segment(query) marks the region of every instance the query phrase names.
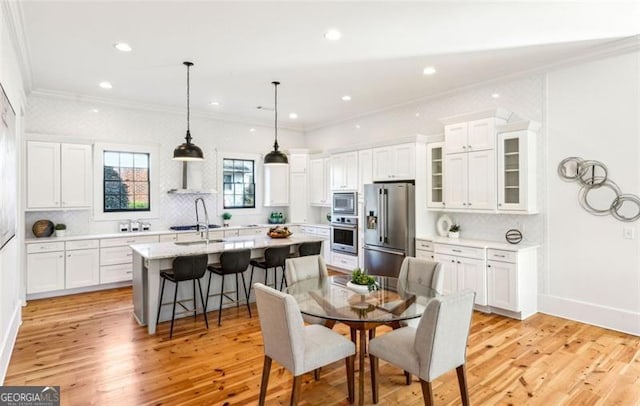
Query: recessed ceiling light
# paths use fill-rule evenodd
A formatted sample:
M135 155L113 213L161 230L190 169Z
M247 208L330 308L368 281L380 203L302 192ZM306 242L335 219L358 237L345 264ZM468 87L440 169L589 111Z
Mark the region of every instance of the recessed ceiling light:
M341 99L344 101L349 101L351 100L351 96L347 95L343 95Z
M297 119L298 117L298 115L294 112L293 112L289 114L289 118L292 119Z
M89 111L93 113L97 113L100 111L96 108L93 108L89 110Z
M418 111L416 114L415 112L415 117L420 117L420 113Z
M254 128L250 128L249 130L250 132L254 132L257 130Z
M123 42L118 43L114 44L114 48L122 52L130 52L132 51L132 47L128 44Z
M435 67L431 66L428 66L423 69L423 74L426 75L432 75L436 73L436 71Z
M324 35L327 40L332 41L336 41L340 39L342 35L340 31L336 29L330 29L326 31Z
M362 127L358 124L356 124L355 127L356 129L360 129Z
M220 102L216 101L211 101L209 104L212 106L219 106L220 104Z
M495 99L496 99L500 97L500 94L496 93L494 93L490 96Z
M107 81L104 81L99 83L99 86L104 89L112 89L112 87L113 87L111 83Z

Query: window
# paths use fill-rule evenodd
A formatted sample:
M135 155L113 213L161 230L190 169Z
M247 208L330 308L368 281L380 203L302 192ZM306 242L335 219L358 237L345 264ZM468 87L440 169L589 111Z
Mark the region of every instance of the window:
M103 155L103 206L104 212L150 212L150 178L149 153L139 153L104 150Z
M255 160L231 159L223 159L223 206L225 209L246 208L255 208Z

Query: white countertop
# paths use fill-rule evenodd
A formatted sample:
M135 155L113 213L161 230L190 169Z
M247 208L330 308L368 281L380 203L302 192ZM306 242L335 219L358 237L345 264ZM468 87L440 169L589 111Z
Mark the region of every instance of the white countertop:
M172 242L137 244L130 245L132 249L146 259L152 260L170 258L180 256L204 254L214 254L229 250L246 248L257 249L298 244L305 242L323 241L322 238L305 235L297 236L293 235L287 238L275 239L268 237L254 236L225 238L223 242L219 242L206 244L198 242L194 243L179 244Z
M446 244L482 248L486 248L510 251L519 251L539 248L540 245L536 244L511 244L504 242L496 241L480 240L457 238L452 238L436 236L416 236L416 240L425 240L440 244Z
M81 240L107 238L130 237L156 235L176 234L187 233L195 233L195 230L154 230L134 232L119 232L111 233L89 234L69 234L63 237L54 237L56 236L38 238L34 237L26 238L24 243L59 242ZM241 225L225 227L213 228L209 229L210 232L263 228L268 228L276 226L275 224L258 224L250 226L241 226ZM281 225L289 227L296 226L302 227L306 226L310 227L327 228L331 228L330 224L306 224L289 223Z

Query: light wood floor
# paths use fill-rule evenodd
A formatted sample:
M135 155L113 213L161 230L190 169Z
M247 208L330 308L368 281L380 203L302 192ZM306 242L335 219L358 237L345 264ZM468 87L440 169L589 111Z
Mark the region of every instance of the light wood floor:
M161 323L157 336L150 336L133 320L130 287L114 290L49 299L30 301L23 314L24 318L4 385L60 385L64 405L177 405L241 405L257 403L263 355L259 321L256 315L250 320L244 307L223 310L223 326L215 325L216 312L210 312L211 327L206 331L202 317L177 320L173 340L168 340L169 323ZM502 317L475 312L469 341L467 369L471 403L475 405L640 405L640 338L567 320L539 314L523 322ZM301 405L345 405L347 392L343 361L323 368L320 381L314 381L312 375L304 376ZM402 371L380 361L380 405L422 405L420 384L414 379L413 385L405 386ZM289 404L291 375L274 361L267 400L270 405ZM433 382L437 405L454 405L460 402L455 372L450 372ZM370 384L367 378L365 403L371 404ZM336 330L348 336L348 329L338 324Z

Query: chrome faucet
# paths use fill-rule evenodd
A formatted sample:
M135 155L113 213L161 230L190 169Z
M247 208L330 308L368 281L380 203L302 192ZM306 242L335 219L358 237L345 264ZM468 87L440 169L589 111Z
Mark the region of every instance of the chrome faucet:
M200 197L195 200L196 222L196 227L197 231L201 231L200 229L202 225L202 224L199 219L198 202L200 201L202 202L202 206L204 211L205 221L204 225L206 234L206 241L208 244L209 240L209 219L207 210L205 202L203 198L201 197Z

